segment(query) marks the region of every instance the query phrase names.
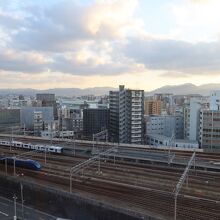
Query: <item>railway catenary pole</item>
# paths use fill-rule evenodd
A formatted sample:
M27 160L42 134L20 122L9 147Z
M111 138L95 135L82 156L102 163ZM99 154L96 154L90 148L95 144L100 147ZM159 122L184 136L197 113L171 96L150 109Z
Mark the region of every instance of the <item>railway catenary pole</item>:
M99 155L94 156L89 159L78 164L70 168L70 193L72 193L72 177L73 173L78 173L79 171L87 166L93 162L99 159L99 161L101 156L105 156L105 154L107 154L115 150L116 148L117 147L113 147L103 152L98 154Z
M10 151L12 151L12 147L13 137L13 127L11 127L11 136L10 147Z
M13 160L13 169L14 177L16 175L15 162L16 157L14 155Z
M44 162L46 166L47 160L46 152L46 148L45 146L44 153Z
M7 158L5 158L5 172L7 176Z
M195 153L196 155L195 150L191 157L186 167L177 184L176 185L176 186L174 190L174 220L178 219L177 218L177 198L182 187L182 186L186 179L187 188L188 186L188 173L192 165L195 166Z

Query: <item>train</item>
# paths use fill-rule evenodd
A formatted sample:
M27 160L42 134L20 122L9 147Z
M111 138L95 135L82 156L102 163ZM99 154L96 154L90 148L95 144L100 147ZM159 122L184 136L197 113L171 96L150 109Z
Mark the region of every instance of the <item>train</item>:
M0 145L6 146L8 147L12 146L11 147L27 149L34 150L44 151L58 154L62 154L63 152L63 147L59 146L43 145L34 145L30 143L25 143L16 141L12 141L0 140Z
M8 165L14 165L15 162L15 166L18 167L34 170L38 171L41 170L41 164L37 161L29 159L21 159L14 157L0 157L0 162L3 163L7 162Z

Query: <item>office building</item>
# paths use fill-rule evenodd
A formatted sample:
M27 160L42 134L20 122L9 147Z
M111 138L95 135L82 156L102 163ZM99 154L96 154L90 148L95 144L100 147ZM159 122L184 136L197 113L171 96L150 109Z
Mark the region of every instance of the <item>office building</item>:
M148 145L152 145L158 147L173 147L177 148L194 149L198 149L199 147L199 145L197 141L193 141L181 139L173 139L163 135L151 134L153 135L148 135L146 136Z
M210 151L220 151L220 111L219 107L220 101L220 90L218 91L212 91L209 100L209 110L208 108L204 109L205 108L201 109L200 114L200 144L203 149Z
M83 135L91 139L93 136L93 134L97 134L97 133L102 131L108 129L109 115L109 110L107 109L84 109L83 112Z
M54 107L23 107L25 108L21 108L21 125L24 126L28 130L34 130L34 116L33 118L34 112L42 112L42 119L44 123L44 124L49 123L49 124L53 122L54 121L53 108Z
M20 109L0 109L0 131L2 132L4 131L8 133L11 132L12 127L19 127L20 125Z
M57 119L58 119L57 105L56 103L55 94L45 94L41 93L43 94L36 94L36 98L37 102L41 102L41 106L44 107L53 107L53 112L55 121Z
M182 139L183 137L183 118L182 116L174 115L165 115L161 116L145 116L146 124L146 134L148 135L152 134L163 135L167 137L169 137L173 136L178 139Z
M220 151L220 111L218 110L208 110L202 109L200 113L200 143L202 148L206 150L215 151Z
M202 108L203 104L201 98L191 98L188 103L184 106L183 110L184 122L184 139L187 139L193 141L199 141L199 135L200 113L200 109Z
M33 119L34 131L34 135L36 136L40 136L41 132L43 129L43 118L42 111L34 111L33 114Z

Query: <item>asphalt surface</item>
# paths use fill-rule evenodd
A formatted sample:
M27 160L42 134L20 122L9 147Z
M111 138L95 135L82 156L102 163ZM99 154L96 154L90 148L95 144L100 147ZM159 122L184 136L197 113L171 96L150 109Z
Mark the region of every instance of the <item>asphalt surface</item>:
M12 220L15 214L14 203L13 198L10 200L3 197L0 197L0 220ZM25 204L24 207L24 211L23 216L24 216L23 220L54 220L59 219L55 217L46 213L42 212L26 206ZM16 206L17 220L23 219L22 218L22 208L21 204L16 202Z

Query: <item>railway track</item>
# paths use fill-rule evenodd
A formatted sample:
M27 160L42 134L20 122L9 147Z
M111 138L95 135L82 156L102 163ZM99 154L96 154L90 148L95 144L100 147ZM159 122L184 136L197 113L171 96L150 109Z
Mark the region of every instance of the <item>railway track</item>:
M139 213L144 216L150 213L153 216L159 216L163 219L173 219L174 209L174 200L173 189L184 169L176 167L152 164L136 164L123 161L116 161L116 165L112 159L105 159L101 161L101 173L98 173L98 164L96 163L88 167L83 172L73 176L72 181L73 181L72 192L113 205L118 204L125 209L131 209ZM207 219L220 220L220 173L200 170L192 171L191 170L189 175L189 187L184 186L178 199L177 206L177 219L207 220ZM74 157L50 154L47 155L47 163L44 165L44 154L41 153L31 156L42 164L42 169L40 172L16 168L17 174L24 173L26 179L36 181L44 185L49 185L64 190L69 191L69 171L70 167L79 163L88 158L78 156ZM9 149L1 148L0 153L11 155L20 153L26 151L16 150L10 151ZM13 168L8 166L8 175L13 175ZM4 164L0 164L0 172L5 172ZM182 157L190 157L191 154L185 154L181 152ZM210 159L213 155L208 155L208 159Z

